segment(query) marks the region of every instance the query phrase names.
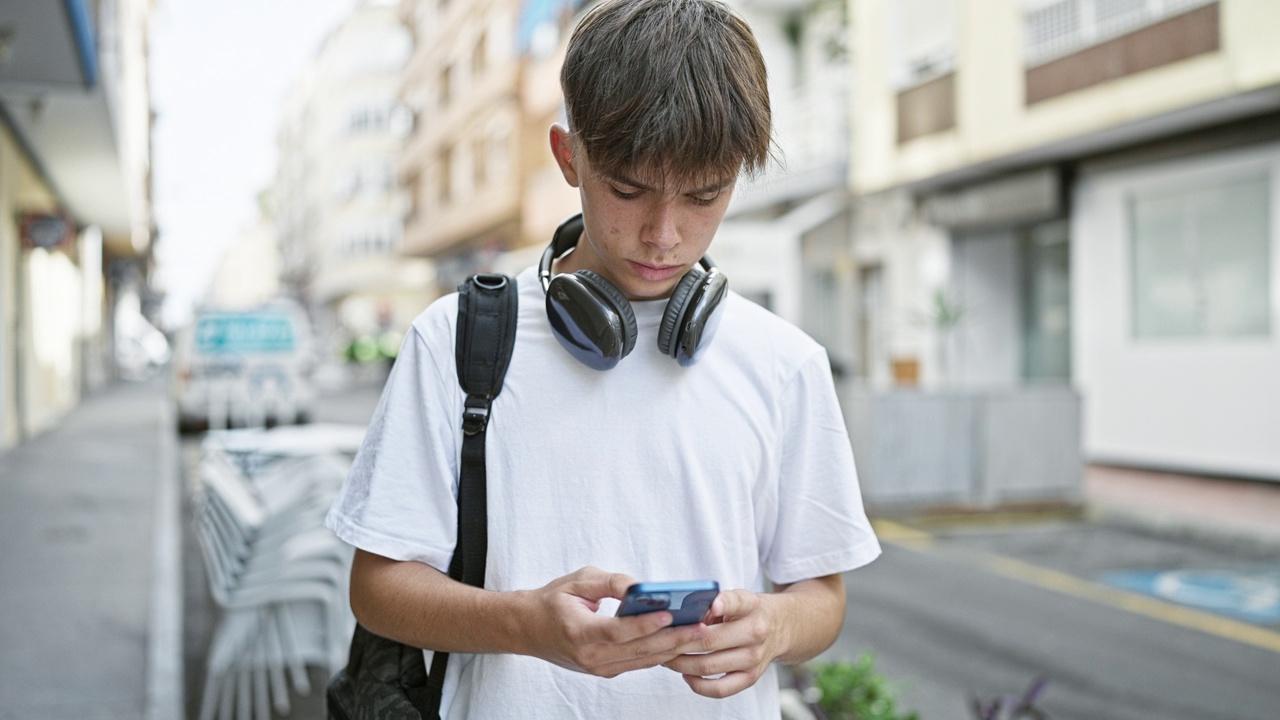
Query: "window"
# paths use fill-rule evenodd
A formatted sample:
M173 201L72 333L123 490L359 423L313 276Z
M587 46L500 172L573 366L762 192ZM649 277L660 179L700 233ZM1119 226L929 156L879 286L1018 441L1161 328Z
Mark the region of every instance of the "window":
M450 101L453 70L452 65L447 65L440 71L439 84L439 98L438 107L442 109L446 108Z
M1133 290L1133 334L1138 338L1269 336L1270 332L1270 183L1268 174L1260 173L1168 190L1139 193L1130 199L1130 216Z
M452 196L453 174L452 168L453 164L453 148L445 148L440 152L439 159L438 183L440 204L444 205L448 204Z
M487 177L487 172L488 154L486 150L487 141L482 138L473 141L472 161L473 169L473 187L478 188L484 187Z
M370 220L351 228L343 235L339 249L341 256L349 258L377 255L387 255L393 253L399 245L400 235L398 224L393 222Z
M484 71L486 66L487 54L487 39L486 35L482 33L477 41L476 45L473 50L471 65L471 73L473 80L477 80L482 77Z
M956 0L896 0L891 5L890 23L891 61L892 82L900 89L911 87L945 75L955 69L958 30Z
M358 134L370 132L379 132L386 131L390 124L392 107L385 103L378 103L359 107L353 110L349 117L347 129L349 134Z
M1126 34L1196 8L1214 4L1217 0L1023 0L1024 56L1027 66L1035 66Z

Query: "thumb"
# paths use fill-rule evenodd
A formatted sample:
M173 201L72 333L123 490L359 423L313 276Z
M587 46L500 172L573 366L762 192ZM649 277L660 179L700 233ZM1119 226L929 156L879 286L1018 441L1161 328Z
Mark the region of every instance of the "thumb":
M592 567L582 569L576 573L568 589L573 594L592 601L598 601L604 598L622 599L629 587L637 582L633 577L620 573L611 573Z

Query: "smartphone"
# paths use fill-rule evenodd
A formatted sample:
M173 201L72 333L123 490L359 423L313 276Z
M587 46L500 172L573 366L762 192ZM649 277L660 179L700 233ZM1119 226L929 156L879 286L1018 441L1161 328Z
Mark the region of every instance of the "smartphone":
M719 591L718 581L684 581L680 582L664 582L638 583L629 587L619 608L616 616L628 616L663 610L671 612L674 618L672 625L677 626L700 622L709 610Z

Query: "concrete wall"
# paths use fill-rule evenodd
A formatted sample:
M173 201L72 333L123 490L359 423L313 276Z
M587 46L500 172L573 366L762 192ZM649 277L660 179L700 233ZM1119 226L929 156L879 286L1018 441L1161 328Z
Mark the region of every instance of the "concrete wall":
M1075 384L1086 398L1084 447L1089 458L1212 473L1232 473L1280 480L1280 143L1100 173L1084 168L1076 190L1072 221L1072 259L1073 372ZM1132 330L1132 264L1127 201L1135 191L1166 183L1205 184L1243 172L1269 172L1271 203L1270 290L1272 311L1270 337L1214 337L1135 339Z
M841 397L855 453L861 489L868 506L878 510L946 506L986 507L1010 503L1081 500L1083 468L1080 451L1080 397L1066 388L1027 388L996 392L946 391L942 392L882 391L847 385Z

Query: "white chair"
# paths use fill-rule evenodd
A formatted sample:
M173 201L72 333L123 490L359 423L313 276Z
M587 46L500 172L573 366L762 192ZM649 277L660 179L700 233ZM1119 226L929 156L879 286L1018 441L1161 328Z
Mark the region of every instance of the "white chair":
M349 466L349 458L332 452L302 452L306 442L278 443L275 448L290 447L286 453L264 454L260 449L272 446L273 439L265 437L250 439L228 432L220 440L232 439L236 451L228 452L222 441L207 443L201 465L202 488L195 506L195 530L205 563L212 598L222 610L208 653L200 720L271 719L271 708L282 715L289 712L290 686L302 696L312 692L306 667L319 665L332 674L343 665L354 621L348 605L348 581L352 550L323 527L323 518Z

